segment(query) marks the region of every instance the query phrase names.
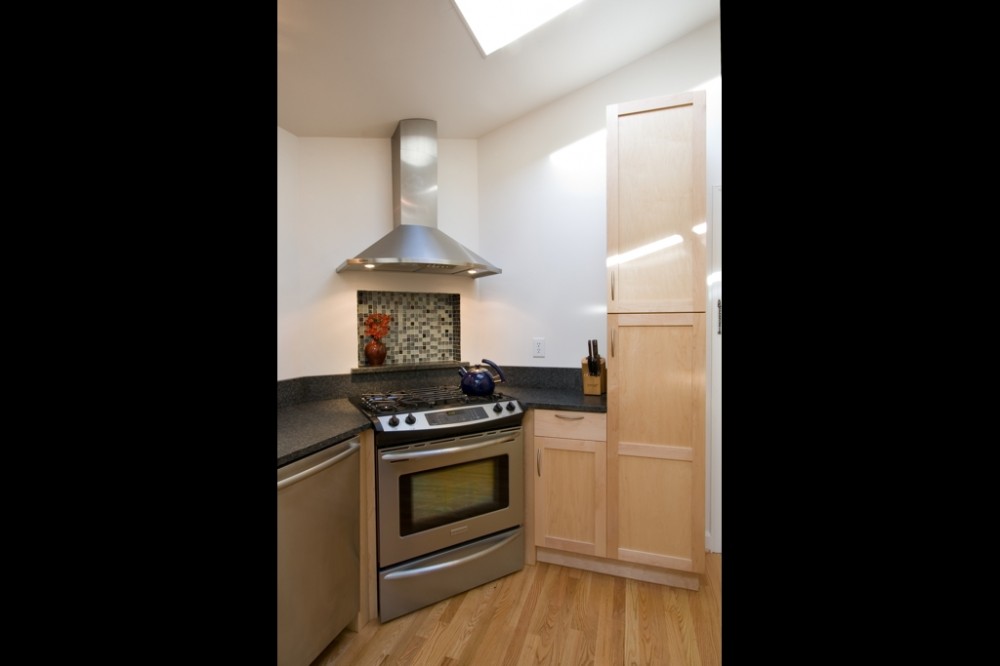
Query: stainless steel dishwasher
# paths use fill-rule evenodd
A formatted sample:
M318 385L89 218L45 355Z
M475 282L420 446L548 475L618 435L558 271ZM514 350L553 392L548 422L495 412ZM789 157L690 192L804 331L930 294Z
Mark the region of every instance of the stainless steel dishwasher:
M278 641L278 666L308 666L357 615L360 601L359 516L359 438L353 438L278 469L277 495Z

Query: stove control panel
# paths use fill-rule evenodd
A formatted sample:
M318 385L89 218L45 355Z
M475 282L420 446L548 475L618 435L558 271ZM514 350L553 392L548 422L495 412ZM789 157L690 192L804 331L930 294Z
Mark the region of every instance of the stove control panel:
M469 408L450 409L442 411L425 412L425 416L428 423L433 426L463 423L488 418L486 411L480 406Z
M421 410L407 413L383 414L376 417L385 432L418 431L432 431L480 421L487 421L501 417L520 414L524 411L516 400L498 400L490 406L480 404L460 406L452 406L439 409Z

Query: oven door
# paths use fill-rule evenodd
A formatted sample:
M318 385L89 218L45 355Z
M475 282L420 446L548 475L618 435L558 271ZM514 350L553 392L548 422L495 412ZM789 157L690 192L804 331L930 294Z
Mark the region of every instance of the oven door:
M377 450L378 518L378 567L385 567L523 524L523 439L521 426L464 436Z

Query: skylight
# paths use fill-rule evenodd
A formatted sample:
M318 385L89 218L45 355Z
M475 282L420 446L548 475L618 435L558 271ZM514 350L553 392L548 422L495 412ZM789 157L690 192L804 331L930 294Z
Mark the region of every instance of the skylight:
M484 56L486 56L516 40L583 1L581 0L453 0Z

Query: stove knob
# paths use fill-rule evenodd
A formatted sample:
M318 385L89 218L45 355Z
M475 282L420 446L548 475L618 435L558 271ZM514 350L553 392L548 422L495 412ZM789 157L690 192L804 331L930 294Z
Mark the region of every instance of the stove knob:
M493 410L494 412L499 414L502 410L502 408L499 403L495 403Z
M408 425L413 425L416 421L416 419L412 413L411 413L406 416L405 421Z
M506 409L509 411L513 412L515 409L515 405L513 401L509 402L508 403Z
M393 427L397 426L399 424L399 420L396 415L392 415L388 421L388 424Z

